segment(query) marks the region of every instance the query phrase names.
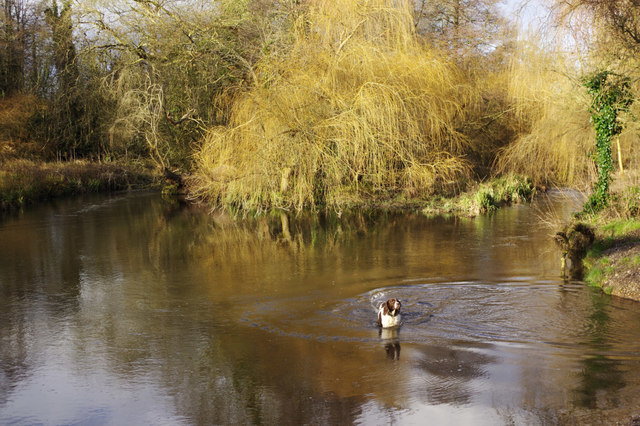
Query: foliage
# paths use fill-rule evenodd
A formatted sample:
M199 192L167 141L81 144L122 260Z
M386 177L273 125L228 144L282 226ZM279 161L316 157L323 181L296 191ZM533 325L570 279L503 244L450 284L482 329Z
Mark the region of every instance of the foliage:
M630 218L633 217L640 217L640 186L630 186L624 190L621 194L614 194L612 206L616 211L616 215L620 217Z
M467 174L470 166L462 157L469 149L469 142L458 129L465 117L465 105L475 102L476 94L465 85L462 74L442 56L420 43L415 35L407 5L379 0L367 2L318 2L296 22L293 32L295 38L291 52L284 56L267 55L257 67L258 83L235 104L229 126L213 128L197 156L198 172L197 192L214 203L249 210L278 207L297 210L326 206L337 207L356 199L403 192L410 196L425 195Z
M613 167L613 161L611 151L611 139L616 135L620 134L623 128L618 119L619 113L627 110L633 101L630 92L630 82L628 77L618 76L608 71L601 71L585 78L584 84L592 100L590 110L592 123L596 132L596 149L593 156L597 167L598 177L593 193L585 205L584 210L589 213L600 211L609 203L609 189Z
M278 26L281 22L272 8L280 0L220 1L137 0L76 2L51 0L29 3L7 0L4 5L9 12L7 25L0 27L0 65L13 61L21 67L0 67L0 95L20 96L20 89L36 96L46 105L35 120L25 124L26 133L45 147L49 158L69 159L73 158L150 157L161 167L172 165L188 166L193 147L209 126L225 123L235 90L244 86L251 78L251 67L263 45L262 38L273 47L281 44L268 25Z
M66 1L49 0L33 3L24 10L11 9L12 29L26 36L23 41L1 45L0 59L9 61L9 44L22 64L14 76L22 81L20 88L38 99L37 113L9 133L25 140L36 141L46 159L71 159L150 158L161 168L190 170L194 150L200 159L200 146L223 134L258 146L232 148L232 167L248 172L242 152L259 152L266 140L280 140L266 151L279 152L280 158L256 161L257 175L270 171L269 186L251 193L254 209L268 205L299 209L303 206L348 204L358 200L400 195L409 200L439 191L461 191L472 172L487 177L496 150L512 137L502 75L496 79L487 71L503 61L498 53L484 49L489 31L495 40L498 22L494 0L467 2L459 11L451 1L446 10L431 1L422 2L422 12L468 19L453 25L457 46L469 46L478 62L457 63L444 55L427 45L448 45L444 33L416 31L415 24L427 14L412 16L418 1L343 2L337 5L326 2L293 2L289 0L166 0ZM8 152L22 152L13 141L3 141ZM300 151L308 153L303 164L292 164ZM468 23L475 25L471 34L460 30ZM485 29L479 16L492 16ZM221 164L226 159L216 154L212 159ZM7 0L4 4L23 5L20 1ZM480 63L485 59L494 63L488 68ZM270 164L283 168L277 174Z
M640 48L640 19L637 2L625 0L565 0L553 2L555 11L558 21L567 23L578 34L577 28L581 27L587 29L586 33L587 41L592 49L596 50L604 57L618 61L636 61L637 55Z
M535 184L580 185L595 178L596 168L584 152L590 149L593 137L588 118L588 96L577 88L576 75L583 57L571 56L530 36L515 49L513 29L500 19L496 0L360 0L356 1L226 0L148 0L34 1L4 0L3 25L0 30L0 138L2 158L34 158L151 159L158 167L195 173L195 192L215 204L246 209L336 208L361 203L413 201L466 191L471 180L512 173L531 176ZM638 126L631 122L620 136L620 162L630 169L640 166ZM591 10L605 23L610 17L602 1L569 0ZM489 211L500 196L488 189L472 202ZM612 68L635 79L633 57ZM632 18L622 1L611 6Z
M46 106L43 102L34 95L24 94L16 94L10 97L0 98L0 141L4 140L17 141L27 141L33 137L33 130L32 126L38 115L43 113Z
M26 20L24 19L25 9L23 3L15 0L4 0L0 12L0 97L8 96L20 91L24 88L24 79L25 59L23 53L26 47L25 39L21 33L26 28Z
M71 18L72 13L70 0L63 0L62 7L58 7L57 1L53 0L51 6L44 10L45 20L51 31L52 37L53 57L59 90L68 90L75 86L78 73L76 58L77 56L75 47L73 41L73 24Z
M491 180L487 183L480 185L475 194L475 203L472 207L472 212L476 214L491 213L497 210L501 205L515 203L520 203L530 201L533 196L535 189L532 183L529 179L514 175L507 176Z
M416 30L424 34L431 44L451 51L457 60L474 55L483 55L500 45L500 35L504 30L505 23L498 10L498 0L477 0L473 1L447 0L432 1L426 0L414 0L413 12Z
M606 266L602 265L598 261L598 263L588 266L587 269L588 271L584 278L585 282L587 282L590 286L595 287L599 287L601 286L605 276L605 270Z
M252 66L264 45L279 46L278 36L268 23L281 21L278 17L279 1L237 1L229 0L210 2L195 0L187 1L123 0L115 2L98 2L81 6L81 12L95 29L91 38L86 40L88 50L100 46L100 52L110 64L110 72L104 77L103 92L113 105L107 130L110 149L120 153L146 153L160 168L169 167L188 169L194 147L198 144L209 127L226 124L235 93L254 80ZM105 20L105 12L118 19Z

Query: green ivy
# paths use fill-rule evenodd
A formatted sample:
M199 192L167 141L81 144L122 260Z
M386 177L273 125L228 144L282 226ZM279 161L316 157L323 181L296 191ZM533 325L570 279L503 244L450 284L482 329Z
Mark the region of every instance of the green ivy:
M584 207L585 213L595 213L607 206L609 201L609 187L612 179L610 174L613 170L613 162L611 150L611 139L622 132L623 126L618 120L618 113L628 111L633 99L630 90L630 81L628 77L618 75L609 71L601 71L587 77L582 81L592 99L589 112L591 113L591 122L596 132L596 146L593 155L597 170L598 178L593 192Z

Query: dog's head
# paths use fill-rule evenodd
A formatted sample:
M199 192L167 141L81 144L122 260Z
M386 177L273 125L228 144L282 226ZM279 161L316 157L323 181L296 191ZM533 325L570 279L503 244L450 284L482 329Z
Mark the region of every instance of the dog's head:
M401 303L399 299L391 298L384 304L384 313L393 316L395 316L400 313Z

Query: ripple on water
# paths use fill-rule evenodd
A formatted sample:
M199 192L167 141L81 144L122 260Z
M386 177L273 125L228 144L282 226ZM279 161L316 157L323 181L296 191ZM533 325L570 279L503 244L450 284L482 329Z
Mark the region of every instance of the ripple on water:
M242 321L255 327L285 336L324 341L352 341L361 342L380 341L377 324L377 307L391 296L402 300L402 324L395 337L404 343L433 344L445 344L452 341L499 342L522 346L535 345L552 341L575 340L575 334L580 334L588 325L578 323L585 314L578 309L564 309L563 304L576 305L572 299L584 294L584 285L547 280L534 281L512 280L500 282L466 281L432 281L413 279L397 285L377 288L350 298L336 301L323 299L317 295L291 298L277 298L271 301L256 303L244 310ZM578 324L567 327L572 321ZM283 306L288 314L283 315Z

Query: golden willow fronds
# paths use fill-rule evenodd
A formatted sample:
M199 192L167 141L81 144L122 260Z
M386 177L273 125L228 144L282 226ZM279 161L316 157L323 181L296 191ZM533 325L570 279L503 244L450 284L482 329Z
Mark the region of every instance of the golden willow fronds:
M468 173L470 165L463 159L469 144L458 130L464 119L465 106L476 101L476 95L465 83L460 72L446 59L419 42L414 32L408 2L376 0L364 1L340 0L314 3L296 22L292 30L293 43L289 53L275 52L264 58L255 71L258 81L234 106L229 126L212 128L196 157L198 169L197 192L215 204L253 210L278 207L297 210L324 205L337 207L360 201L368 196L403 193L409 196L427 195L441 185Z

